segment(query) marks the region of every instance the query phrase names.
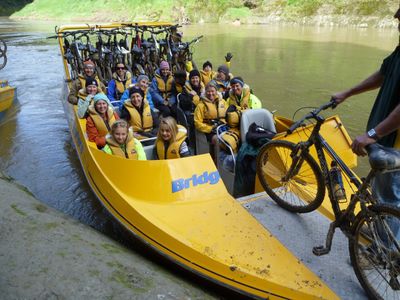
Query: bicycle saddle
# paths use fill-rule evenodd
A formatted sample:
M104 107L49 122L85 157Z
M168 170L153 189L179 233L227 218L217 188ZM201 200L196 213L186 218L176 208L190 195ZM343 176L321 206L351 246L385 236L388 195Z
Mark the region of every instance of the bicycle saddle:
M369 154L369 162L372 168L376 170L400 170L400 151L396 149L388 147L385 147L376 143L367 146L366 148Z

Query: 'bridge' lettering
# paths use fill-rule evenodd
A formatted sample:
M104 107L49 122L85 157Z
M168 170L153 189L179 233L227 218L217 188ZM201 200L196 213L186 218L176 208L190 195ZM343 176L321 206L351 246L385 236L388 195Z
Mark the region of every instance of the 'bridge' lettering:
M220 178L218 171L216 171L209 173L206 170L203 174L199 175L193 174L190 178L184 179L179 179L172 181L172 191L173 193L192 187L190 186L195 186L204 184L209 183L213 185L219 182Z

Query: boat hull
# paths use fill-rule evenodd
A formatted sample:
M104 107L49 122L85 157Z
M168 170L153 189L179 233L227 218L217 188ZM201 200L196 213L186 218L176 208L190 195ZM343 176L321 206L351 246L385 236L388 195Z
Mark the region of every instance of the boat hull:
M312 272L294 256L265 228L238 203L227 191L211 158L208 154L173 160L144 161L130 160L107 154L97 149L95 144L88 141L85 132L85 120L79 119L76 113L77 108L67 102L68 87L65 83L63 103L77 153L86 177L94 193L116 220L148 245L172 261L210 280L251 297L266 299L335 299L339 298ZM69 75L65 69L67 80Z
M0 118L5 114L6 110L7 110L12 106L15 96L15 88L8 85L7 81L0 81Z

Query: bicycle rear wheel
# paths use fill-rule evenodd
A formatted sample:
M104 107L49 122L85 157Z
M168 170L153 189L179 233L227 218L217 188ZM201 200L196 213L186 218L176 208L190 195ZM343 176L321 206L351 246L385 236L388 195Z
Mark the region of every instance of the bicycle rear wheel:
M369 207L367 213L362 211L357 215L353 230L353 238L349 239L349 249L351 261L356 275L362 286L370 298L375 299L400 299L400 212L399 208L385 204L377 204Z
M295 144L287 141L274 140L266 144L261 148L257 158L257 174L263 187L269 196L279 205L289 211L299 213L304 213L312 211L319 207L324 198L325 192L325 188L323 176L318 165L308 152L300 153L301 159L293 166L292 152L295 148ZM288 174L291 166L297 170Z

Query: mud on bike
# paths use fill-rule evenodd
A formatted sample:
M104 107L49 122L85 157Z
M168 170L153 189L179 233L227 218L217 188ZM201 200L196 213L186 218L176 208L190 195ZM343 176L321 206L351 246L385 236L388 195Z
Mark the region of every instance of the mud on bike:
M313 120L314 126L307 139L296 144L288 141L280 140L272 140L261 148L257 158L257 174L263 187L267 193L278 205L291 212L300 213L310 212L316 209L322 204L327 190L334 214L334 221L330 224L324 246L313 247L313 253L318 256L330 253L335 228L339 228L349 240L349 252L352 265L357 277L368 296L373 299L400 299L400 209L395 206L378 202L372 191L371 181L377 173L400 171L400 151L374 144L368 147L371 170L365 179L360 180L343 161L320 134L320 130L325 121L324 117L319 114L324 110L335 107L336 103L332 101L313 110L298 121L291 125L286 134L294 134L299 127L303 126L306 120ZM329 169L327 156L339 168L339 172L343 173L352 190L350 199L345 199L348 204L345 209L341 209L339 203L346 195L338 196L335 174ZM317 153L318 164L310 153L311 149Z

